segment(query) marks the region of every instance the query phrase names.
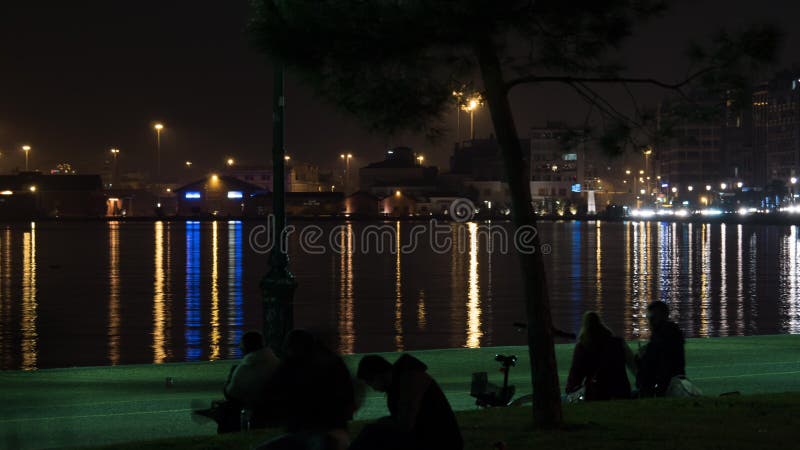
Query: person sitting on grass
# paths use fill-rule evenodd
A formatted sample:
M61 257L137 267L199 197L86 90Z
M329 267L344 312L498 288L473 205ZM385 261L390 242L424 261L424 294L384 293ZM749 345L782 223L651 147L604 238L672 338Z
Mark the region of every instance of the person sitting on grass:
M236 432L241 430L241 413L243 409L251 411L255 414L264 406L262 402L266 384L277 368L280 362L271 349L266 346L262 334L256 331L249 331L243 335L240 344L243 354L243 358L240 364L232 366L223 389L225 401L214 401L210 409L193 411L196 414L211 418L218 423L218 433Z
M355 411L356 405L353 377L341 357L326 347L306 330L292 330L286 339L284 360L268 384L264 399L274 423L285 426L287 434L259 446L258 450L301 449L346 449L349 443L347 426Z
M677 324L669 320L669 309L667 304L661 301L654 301L647 306L647 319L649 323L651 332L649 342L641 348L636 358L637 372L636 382L640 397L664 396L674 376L685 376L684 336Z
M458 450L463 449L463 441L455 415L446 397L438 384L427 372L427 366L419 360L405 353L393 365L379 355L369 355L362 358L358 366L357 377L375 390L386 393L387 405L391 416L365 427L350 447L351 450L373 449Z
M573 354L572 363L567 381L566 390L568 397L583 388L583 400L590 401L599 400L622 399L631 398L631 389L626 370L626 365L633 365L633 354L622 338L616 337L604 323L596 312L590 311L584 314L580 333Z

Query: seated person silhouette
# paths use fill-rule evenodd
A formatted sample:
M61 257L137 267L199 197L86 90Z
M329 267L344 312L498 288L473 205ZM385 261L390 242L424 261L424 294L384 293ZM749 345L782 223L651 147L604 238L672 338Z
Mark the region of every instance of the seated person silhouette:
M241 430L242 410L249 412L256 412L264 407L264 393L267 383L278 367L279 361L271 349L265 345L264 338L259 332L251 331L243 335L240 344L243 353L243 357L240 364L232 366L223 389L225 400L213 402L211 408L203 410L195 410L194 414L207 417L216 421L218 425L218 433L227 433Z

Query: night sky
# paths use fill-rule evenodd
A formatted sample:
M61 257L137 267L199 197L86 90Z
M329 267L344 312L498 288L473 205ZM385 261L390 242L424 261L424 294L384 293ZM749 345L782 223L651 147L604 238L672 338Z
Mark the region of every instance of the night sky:
M0 153L0 173L25 165L20 145L31 144L31 168L49 169L59 162L69 162L82 173L100 171L111 147L121 148L120 171L151 171L155 158L153 122L163 121L162 164L164 174L184 170L183 161L192 160L197 175L222 165L227 157L250 163L267 163L271 144L271 71L267 60L249 47L243 32L248 14L248 0L202 1L85 1L63 2L4 0L0 5ZM644 25L623 52L633 75L657 77L672 82L687 71L683 55L688 38L705 36L720 26L732 27L755 21L771 21L788 33L781 66L800 61L800 36L795 25L800 13L800 2L765 0L761 2L710 0L697 2L678 1L665 17ZM342 150L356 154L355 166L380 158L386 146L409 145L426 155L427 161L444 166L451 151L450 139L433 146L419 136L373 136L362 130L357 123L315 100L307 88L287 82L287 152L296 160L311 161L325 167L336 167ZM518 128L526 136L528 128L548 120L579 121L587 110L568 90L550 86L543 88L522 88L512 92ZM490 133L487 113L477 113L478 137ZM644 102L655 99L657 94L649 90L638 92ZM455 112L450 121L455 127Z

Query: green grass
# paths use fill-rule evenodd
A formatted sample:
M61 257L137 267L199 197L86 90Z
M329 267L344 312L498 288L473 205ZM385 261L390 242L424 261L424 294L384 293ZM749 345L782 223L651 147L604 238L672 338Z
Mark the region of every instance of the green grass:
M232 361L59 369L30 372L0 372L0 448L41 448L112 444L152 439L196 436L205 445L215 442L213 425L197 425L189 419L190 402L194 399L206 401L220 397L220 388ZM776 336L740 337L689 340L687 346L688 375L707 394L715 396L722 392L739 391L747 395L793 391L800 392L800 336ZM512 369L511 380L521 394L530 392L529 369L526 349L520 347L434 350L413 353L429 365L431 374L439 381L455 409L464 412L465 433L469 438L474 417L476 424L497 420L500 427L507 419L494 414L521 414L519 426L523 426L525 413L516 411L475 411L474 400L468 396L470 375L474 371L488 371L492 380L499 383L501 375L491 357L498 352L517 354L520 358L517 368ZM606 406L580 405L569 408L567 417L573 424L588 423L593 415L602 416L611 409L628 424L635 424L645 416L627 404L611 403ZM356 419L366 420L386 414L385 399L371 391ZM572 345L558 345L557 355L562 384L569 367ZM358 355L345 358L352 368L357 364ZM175 377L175 386L165 387L164 378ZM600 408L581 415L584 408ZM758 397L752 397L752 402L768 402ZM783 407L779 398L774 398L776 407ZM565 433L571 436L586 430Z
M530 408L522 407L458 412L467 450L490 450L496 442L504 442L507 449L560 448L573 450L588 449L680 449L684 450L705 449L797 448L797 430L800 425L800 393L789 394L762 394L757 396L689 399L652 399L635 401L598 402L564 406L565 426L556 430L536 430L531 425ZM220 436L165 439L105 447L126 450L159 450L166 449L209 450L232 448L249 449L268 440L277 433L261 431ZM357 423L351 428L354 436L363 423Z

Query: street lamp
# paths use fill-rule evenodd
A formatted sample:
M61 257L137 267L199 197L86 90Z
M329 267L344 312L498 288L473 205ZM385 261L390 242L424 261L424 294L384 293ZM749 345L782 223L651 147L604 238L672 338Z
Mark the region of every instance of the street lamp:
M723 190L727 189L727 184L725 183L721 183L720 186L721 190Z
M118 155L120 150L116 148L111 148L110 151L113 157L113 159L112 186L116 185L118 181Z
M706 185L705 187L706 191L711 191L712 188L711 185Z
M350 160L354 157L350 152L346 154L340 154L340 159L342 159L345 164L345 172L343 186L344 191L345 195L347 194L349 185L349 172Z
M21 147L25 154L25 170L28 171L29 169L29 153L31 149L30 145L25 145Z
M190 169L193 163L190 161L186 161L185 164L188 170L189 169Z
M227 163L228 168L233 166L235 162L233 158L228 158L226 163Z
M161 179L161 174L160 169L161 171L160 154L160 136L161 132L164 127L162 123L157 123L153 126L156 132L157 166L157 171L156 178L159 183Z
M462 105L462 109L470 113L470 139L473 140L475 139L474 126L474 113L477 108L482 104L483 100L479 93L475 93L470 97L464 105Z
M691 185L687 187L687 190L690 192L694 191L693 190L693 185L692 187Z
M737 188L741 189L743 186L743 182L739 181L741 182L737 182Z

